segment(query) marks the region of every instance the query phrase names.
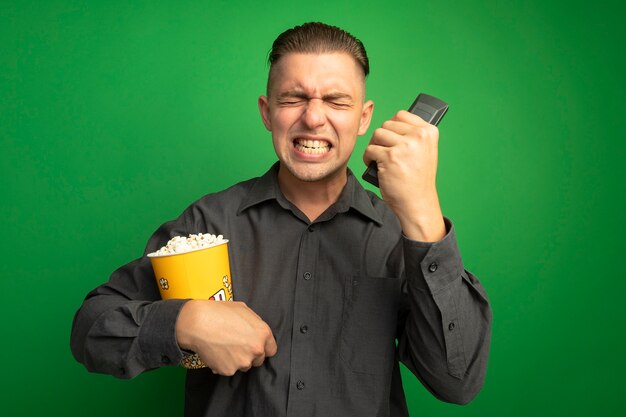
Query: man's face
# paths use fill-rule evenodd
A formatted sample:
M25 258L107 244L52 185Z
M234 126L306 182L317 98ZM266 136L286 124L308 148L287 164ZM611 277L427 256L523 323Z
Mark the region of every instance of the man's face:
M293 53L282 57L272 70L268 97L260 96L258 103L265 127L272 132L273 144L281 165L281 175L288 175L300 181L318 181L344 175L347 164L355 145L357 136L365 134L370 123L373 106L371 101L364 103L365 86L363 73L354 59L346 53L303 54Z

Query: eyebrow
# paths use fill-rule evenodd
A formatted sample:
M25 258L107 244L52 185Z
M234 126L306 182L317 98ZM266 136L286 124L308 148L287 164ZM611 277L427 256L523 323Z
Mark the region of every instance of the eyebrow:
M310 99L311 97L302 90L289 90L282 93L278 96L279 99L284 98L292 98L292 97L304 99ZM334 100L341 99L352 100L352 96L348 94L339 92L332 92L334 93L329 93L322 96L322 100Z

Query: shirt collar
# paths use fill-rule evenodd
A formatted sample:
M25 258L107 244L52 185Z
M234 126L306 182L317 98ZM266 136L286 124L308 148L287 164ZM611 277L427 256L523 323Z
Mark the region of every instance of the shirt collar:
M375 209L368 193L357 180L349 168L348 173L347 182L338 200L331 208L336 213L342 213L347 211L352 208L376 223L382 225L381 215ZM276 162L267 172L256 181L250 190L237 211L237 215L239 215L250 207L257 205L269 200L276 200L283 208L287 208L291 205L286 199L280 190L277 177L280 163Z
M282 195L278 187L277 175L279 166L278 160L265 174L257 179L252 186L247 195L243 200L236 214L239 215L248 208L268 200L275 199Z
M345 191L349 191L350 186L352 189L352 201L350 202L350 206L363 215L375 222L379 225L383 225L381 215L375 208L372 203L372 198L378 198L369 194L358 181L349 168L348 170L348 182Z

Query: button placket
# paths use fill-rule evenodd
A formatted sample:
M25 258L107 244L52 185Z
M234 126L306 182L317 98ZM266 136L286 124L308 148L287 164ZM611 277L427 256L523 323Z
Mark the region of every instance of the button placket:
M293 312L291 357L290 362L290 373L293 382L290 384L287 407L288 411L287 415L296 415L301 400L307 398L315 392L314 386L305 386L305 382L313 371L312 364L313 347L310 330L313 318L315 292L317 284L316 271L319 247L319 231L310 225L302 232L298 255Z

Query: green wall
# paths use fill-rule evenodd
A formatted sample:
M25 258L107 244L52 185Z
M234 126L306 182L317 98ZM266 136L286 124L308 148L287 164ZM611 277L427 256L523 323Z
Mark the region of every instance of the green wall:
M200 196L262 173L275 159L270 140L259 118L255 98L264 91L267 51L278 32L305 21L319 20L341 26L363 39L373 64L367 95L377 103L371 130L361 141L350 164L357 173L363 170L361 156L371 131L424 90L450 103L450 111L442 123L438 183L444 212L455 221L466 266L480 277L490 296L494 313L492 353L485 388L473 403L465 407L442 404L430 396L409 373L404 374L412 416L614 416L623 413L621 400L625 390L625 280L617 261L624 255L625 105L625 7L622 2L509 1L402 1L374 3L318 0L314 2L206 1L184 2L118 1L4 1L0 2L0 197L1 221L2 366L0 414L8 416L58 415L89 416L182 415L183 371L175 368L157 370L127 382L86 372L70 355L69 336L72 317L88 290L103 282L116 267L140 255L149 234Z

